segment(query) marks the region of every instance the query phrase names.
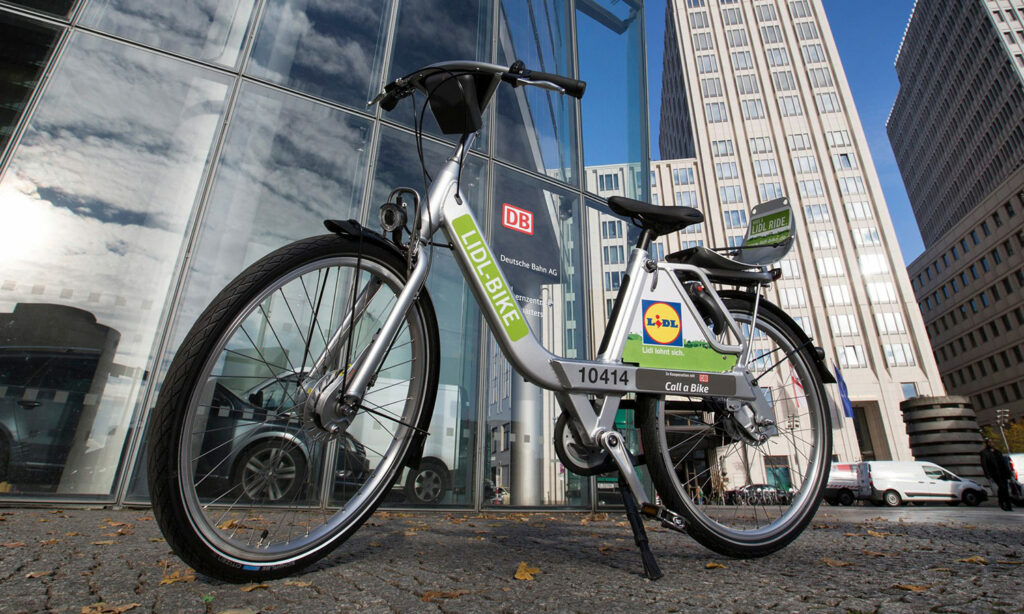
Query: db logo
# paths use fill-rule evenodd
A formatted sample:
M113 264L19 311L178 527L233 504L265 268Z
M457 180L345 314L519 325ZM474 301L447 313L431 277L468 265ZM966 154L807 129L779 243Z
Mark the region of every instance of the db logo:
M680 321L680 304L672 302L650 301L644 300L642 304L643 310L643 343L649 345L678 346L682 345Z
M533 223L533 214L529 211L504 203L503 205L502 224L507 228L530 235L534 234Z
M709 376L705 374L701 374L700 376L699 374L699 383L709 383Z

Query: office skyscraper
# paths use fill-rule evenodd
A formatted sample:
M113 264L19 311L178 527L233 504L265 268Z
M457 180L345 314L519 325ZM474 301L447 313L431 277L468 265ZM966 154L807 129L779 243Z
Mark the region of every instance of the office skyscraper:
M1020 171L1024 156L1024 4L1021 0L976 0L957 2L939 0L916 4L895 64L901 87L886 126L926 248L908 268L944 383L952 393L971 397L981 423L992 423L998 408L1007 408L1014 417L1024 416L1024 270L1020 254L1024 247L1024 176Z
M741 242L752 206L785 195L796 213L799 236L795 249L780 263L785 275L767 295L791 314L825 351L830 364L838 364L849 387L855 416L837 423L835 452L841 460L911 458L898 403L909 396L944 394L908 278L868 147L820 0L670 0L667 15L660 138L662 161L652 163L652 191L660 203L697 206L708 218L700 229L664 238L666 253L693 245L732 246Z

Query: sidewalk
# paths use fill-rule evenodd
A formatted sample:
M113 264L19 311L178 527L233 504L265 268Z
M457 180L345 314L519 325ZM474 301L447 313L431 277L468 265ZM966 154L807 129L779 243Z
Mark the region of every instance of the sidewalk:
M1007 513L983 508L925 508L888 512L872 508L823 508L804 534L784 551L763 559L737 560L717 556L687 537L648 525L652 546L666 577L654 583L646 580L624 516L538 513L465 514L459 513L380 513L338 550L299 576L258 585L233 585L194 575L168 550L148 510L0 509L0 612L307 612L579 612L823 610L845 612L1019 612L1024 610L1024 512ZM537 570L530 581L514 578L520 563Z

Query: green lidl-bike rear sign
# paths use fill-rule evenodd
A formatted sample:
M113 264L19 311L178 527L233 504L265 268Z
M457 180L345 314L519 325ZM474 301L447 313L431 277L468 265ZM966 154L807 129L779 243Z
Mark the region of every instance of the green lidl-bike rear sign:
M482 236L471 215L466 214L451 222L461 245L469 257L474 274L484 288L490 304L499 317L499 321L511 340L516 341L527 335L528 329L520 309L495 263L493 255L483 240Z

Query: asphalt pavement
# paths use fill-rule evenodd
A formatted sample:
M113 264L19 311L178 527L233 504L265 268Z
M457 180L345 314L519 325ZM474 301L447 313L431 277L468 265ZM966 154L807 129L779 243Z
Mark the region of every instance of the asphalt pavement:
M195 575L170 552L148 510L72 509L0 509L0 613L57 612L81 613L148 612L244 613L263 612L625 612L716 611L739 612L1024 612L1024 511L1004 512L995 507L824 507L803 535L783 551L761 559L737 560L713 554L688 537L648 524L651 545L666 576L655 582L646 580L624 515L568 513L379 513L334 554L295 577L253 585L234 585Z

